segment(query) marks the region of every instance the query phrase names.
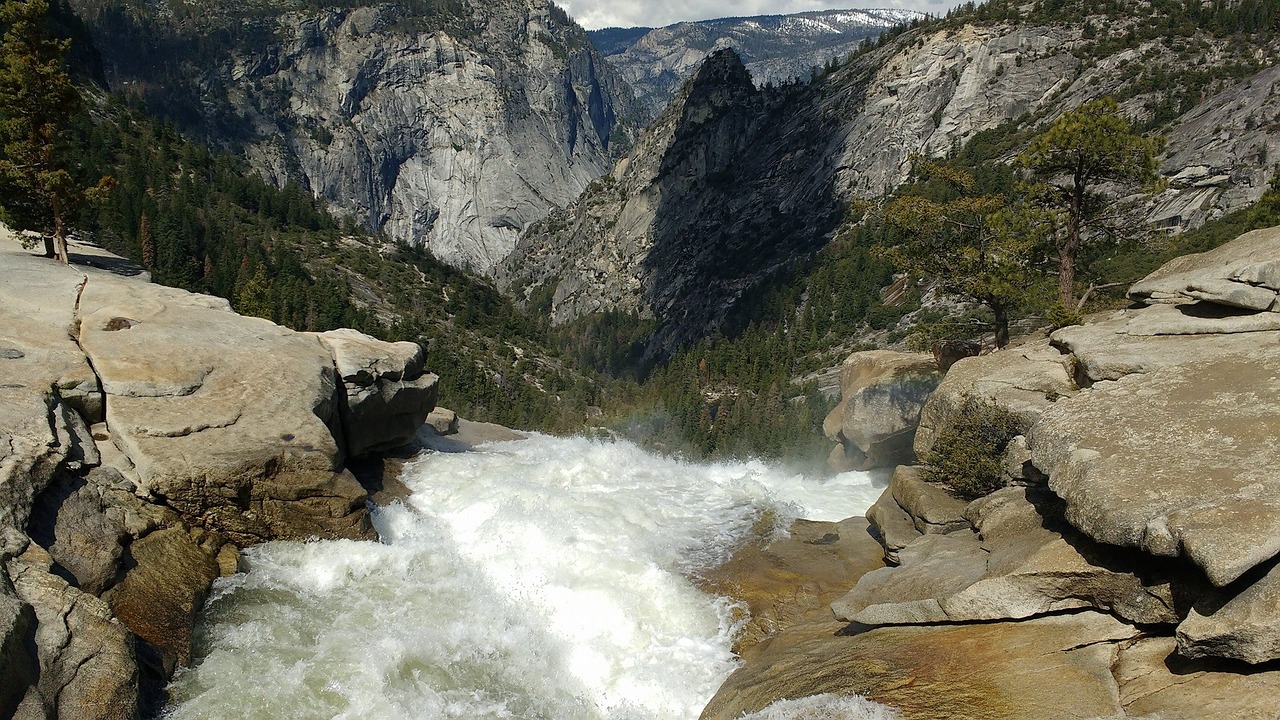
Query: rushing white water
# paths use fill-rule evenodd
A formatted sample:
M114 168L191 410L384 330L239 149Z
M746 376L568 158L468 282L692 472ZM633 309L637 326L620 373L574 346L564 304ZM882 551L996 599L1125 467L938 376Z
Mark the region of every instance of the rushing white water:
M332 542L266 544L246 552L248 572L220 581L199 630L196 665L175 678L168 718L217 718L510 718L656 720L693 719L736 663L729 649L735 629L729 603L698 592L687 576L721 562L767 519L783 529L794 516L833 520L863 513L880 492L870 475L850 472L823 482L758 462L701 465L653 455L631 444L537 436L525 441L495 444L470 453L431 453L407 466L402 479L413 491L409 507L394 505L374 513L382 543Z

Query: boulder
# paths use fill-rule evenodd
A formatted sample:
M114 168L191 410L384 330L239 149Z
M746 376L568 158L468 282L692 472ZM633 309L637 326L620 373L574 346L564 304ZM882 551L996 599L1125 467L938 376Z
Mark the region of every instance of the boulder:
M1177 630L1178 653L1189 658L1227 658L1256 664L1280 659L1280 565L1274 565L1267 572L1241 590L1235 587L1227 588L1205 598L1195 606Z
M1187 358L1186 363L1094 384L1091 389L1052 405L1027 436L1035 465L1049 474L1049 487L1066 502L1068 521L1099 542L1140 549L1164 557L1183 556L1199 566L1215 585L1224 586L1280 552L1280 447L1275 443L1274 430L1280 423L1280 353L1260 349L1252 354Z
M372 538L363 489L342 466L336 372L328 348L314 336L296 333L260 319L234 315L223 300L97 273L89 275L80 300L79 340L102 380L112 441L126 455L144 491L156 495L194 524L224 532L242 546L265 540L317 537Z
M459 430L459 419L456 412L445 408L437 407L427 415L426 423L432 427L441 436L456 434Z
M339 329L322 333L318 336L331 353L340 379L343 392L340 409L347 454L353 457L400 446L412 441L434 407L437 395L438 376L424 372L422 348L415 343L406 342L388 343L351 329Z
M968 502L956 496L945 488L924 481L922 468L902 465L895 469L887 489L893 499L911 518L916 529L924 534L946 533L969 529L970 523L963 517Z
M39 666L39 675L34 694L29 691L17 716L39 718L72 718L88 720L132 720L138 716L138 672L131 635L113 616L109 607L102 600L74 588L61 578L19 560L11 560L7 565L18 595L33 608L38 624L33 634Z
M842 402L826 417L824 431L828 437L845 447L845 466L857 465L846 469L864 470L913 462L912 444L915 430L925 400L942 378L933 357L926 353L905 353L883 350L854 353L845 360L841 373Z
M971 401L992 402L1017 416L1024 429L1032 425L1044 410L1060 399L1076 392L1069 358L1050 345L1049 339L1044 338L976 357L965 358L956 362L923 406L914 442L916 456L924 457L931 450L939 432L950 424Z
M1109 611L1137 624L1176 623L1186 613L1189 600L1206 590L1193 573L1181 573L1171 563L1157 563L1131 552L1100 546L1073 529L1063 520L1061 502L1048 491L1019 487L1003 489L972 503L966 513L980 533L963 532L920 538L898 552L902 566L869 572L849 594L832 605L839 619L871 625L982 621L1023 618L1081 608Z
M1189 660L1174 653L1175 640L1171 637L1147 637L1121 646L1113 671L1119 687L1119 699L1128 717L1155 718L1162 720L1272 720L1277 716L1273 698L1280 697L1280 671L1273 669L1242 672L1237 664L1221 661Z
M112 610L126 626L157 650L166 677L178 666L190 662L192 635L196 614L202 609L212 583L220 574L215 554L207 547L203 547L181 526L158 530L132 543L130 551L134 565L122 579L103 596Z
M897 502L887 488L867 512L866 516L873 534L883 547L885 559L892 564L899 564L901 561L898 552L922 535L922 531L917 528L913 519Z
M1280 310L1276 302L1280 286L1280 263L1273 259L1280 256L1280 228L1269 228L1250 232L1210 251L1175 258L1130 288L1128 297L1145 303L1178 303L1193 299L1255 311Z
M731 720L760 710L779 698L797 698L826 693L861 695L890 706L907 719L1057 720L1124 716L1110 670L1121 644L1139 635L1138 630L1107 615L1089 612L1010 623L866 628L826 624L805 626L761 644L759 653L727 679L703 711L701 720Z

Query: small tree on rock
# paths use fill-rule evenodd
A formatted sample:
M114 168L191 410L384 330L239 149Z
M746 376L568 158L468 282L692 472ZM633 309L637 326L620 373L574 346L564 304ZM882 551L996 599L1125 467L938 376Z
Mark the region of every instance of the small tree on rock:
M1129 122L1119 114L1117 102L1110 97L1086 103L1062 115L1043 133L1034 139L1017 159L1017 163L1043 184L1043 197L1063 213L1065 219L1061 230L1053 233L1059 264L1058 277L1059 303L1068 310L1073 306L1076 264L1084 232L1102 216L1105 205L1097 191L1102 183L1114 183L1123 186L1151 186L1157 181L1158 157L1165 145L1164 137L1147 138L1133 132Z

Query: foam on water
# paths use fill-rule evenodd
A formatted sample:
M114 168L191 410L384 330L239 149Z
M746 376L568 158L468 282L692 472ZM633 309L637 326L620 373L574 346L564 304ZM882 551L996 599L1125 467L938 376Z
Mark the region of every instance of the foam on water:
M663 719L693 718L736 664L729 650L735 628L729 602L701 594L686 576L724 561L766 519L784 528L794 516L833 520L863 513L880 492L869 475L851 472L822 482L758 462L701 465L653 455L631 444L536 436L526 441L491 445L476 453L432 453L406 467L402 480L413 490L410 508L398 505L376 511L374 521L384 543L330 542L266 544L245 553L249 572L220 581L197 634L197 665L174 679L171 718L432 718Z

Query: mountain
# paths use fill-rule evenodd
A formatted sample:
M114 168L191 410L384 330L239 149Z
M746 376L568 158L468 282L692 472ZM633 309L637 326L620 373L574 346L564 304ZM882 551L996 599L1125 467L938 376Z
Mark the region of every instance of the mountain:
M827 67L834 58L841 60L857 49L863 41L891 28L923 19L923 13L898 9L855 9L805 12L798 14L724 18L675 24L659 28L609 28L587 32L591 40L636 91L638 97L651 115L659 114L706 55L730 46L738 52L757 84L780 83L810 76L814 67Z
M637 110L625 86L566 13L547 0L260 0L251 4L218 0L194 6L141 0L69 0L100 57L101 79L113 90L139 97L148 109L217 144L240 149L259 172L279 187L294 181L371 230L426 247L443 260L484 272L508 253L526 226L574 198L630 145Z
M1162 169L1168 185L1141 213L1172 232L1254 203L1266 190L1280 142L1280 129L1268 120L1277 112L1280 51L1264 10L1159 3L1153 16L1131 13L1129 3L1083 3L1021 9L1010 3L991 3L909 30L806 84L756 88L738 55L729 49L713 54L645 133L630 158L566 209L531 228L499 272L499 282L531 305L545 301L552 320L562 324L600 311L620 310L658 321L646 353L655 358L717 332L733 333L742 321L738 310L831 241L851 200L878 197L907 180L912 154L945 156L963 152L977 159L1010 160L1031 137L1064 110L1101 96L1114 96L1138 127L1168 134Z

